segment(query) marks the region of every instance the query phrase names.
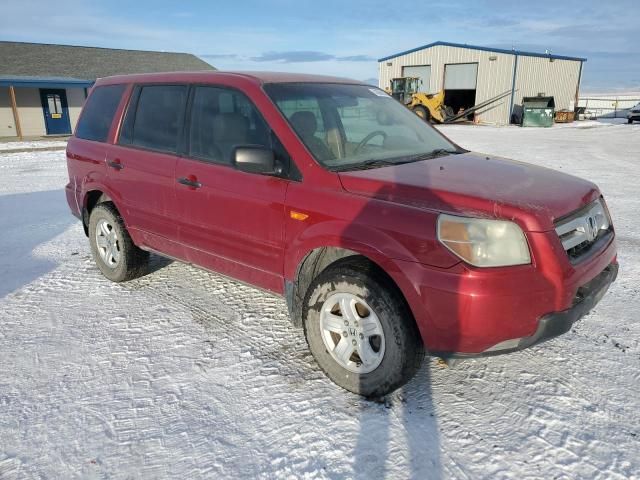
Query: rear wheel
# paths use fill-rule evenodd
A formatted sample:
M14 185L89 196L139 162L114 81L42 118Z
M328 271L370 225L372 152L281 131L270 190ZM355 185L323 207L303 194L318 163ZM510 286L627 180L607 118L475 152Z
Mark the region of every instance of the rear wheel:
M400 387L410 380L419 367L424 355L421 340L413 319L405 304L394 287L381 276L357 267L346 265L329 269L317 277L310 287L305 300L303 317L307 342L314 357L327 376L336 384L349 391L369 397L381 397Z
M143 275L146 271L149 258L149 254L135 246L125 227L123 220L114 206L109 203L104 203L97 206L92 210L89 225L89 236L92 254L97 266L105 277L114 282L123 282Z
M429 110L425 107L421 105L420 105L413 107L413 112L425 121L428 122L431 120L431 116Z

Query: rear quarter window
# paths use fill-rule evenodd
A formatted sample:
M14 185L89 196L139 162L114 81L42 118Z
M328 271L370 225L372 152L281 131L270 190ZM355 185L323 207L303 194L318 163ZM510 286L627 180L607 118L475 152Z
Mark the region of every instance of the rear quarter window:
M125 85L108 85L110 86L95 87L86 102L77 126L75 136L82 139L102 142L106 141L114 116L125 88Z

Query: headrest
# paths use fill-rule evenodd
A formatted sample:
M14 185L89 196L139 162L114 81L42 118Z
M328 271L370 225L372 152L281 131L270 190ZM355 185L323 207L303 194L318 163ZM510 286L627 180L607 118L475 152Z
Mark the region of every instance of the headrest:
M293 127L296 131L301 137L309 137L313 136L316 132L317 128L317 123L316 118L313 112L309 111L297 111L290 117L290 121Z

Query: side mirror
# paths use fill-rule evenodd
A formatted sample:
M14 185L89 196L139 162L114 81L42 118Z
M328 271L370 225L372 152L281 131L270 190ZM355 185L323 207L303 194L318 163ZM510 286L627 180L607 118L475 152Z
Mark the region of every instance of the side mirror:
M258 145L256 146L240 146L235 148L233 155L233 164L238 170L249 173L254 173L266 175L273 175L278 174L273 150Z

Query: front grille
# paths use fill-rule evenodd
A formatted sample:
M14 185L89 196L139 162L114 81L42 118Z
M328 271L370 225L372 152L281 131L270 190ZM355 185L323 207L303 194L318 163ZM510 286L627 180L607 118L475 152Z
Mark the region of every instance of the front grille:
M572 263L578 262L591 252L600 248L609 241L609 237L613 235L613 231L610 220L602 199L599 199L589 205L567 216L560 219L556 222L556 231L564 248Z

